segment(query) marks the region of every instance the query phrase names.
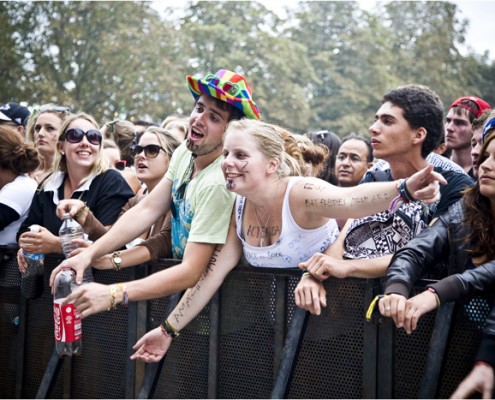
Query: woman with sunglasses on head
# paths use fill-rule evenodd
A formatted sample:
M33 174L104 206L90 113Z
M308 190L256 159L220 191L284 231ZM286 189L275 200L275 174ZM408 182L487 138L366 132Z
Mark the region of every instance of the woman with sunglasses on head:
M147 194L151 192L165 175L168 169L170 159L174 151L180 144L179 140L171 133L155 126L151 126L138 136L138 143L131 148L131 152L134 156L134 162L137 177L145 186L143 193L133 196L122 208L120 216L141 201ZM108 269L132 266L160 258L171 257L171 231L170 212L156 220L152 227L127 245L127 250L106 255L95 261L92 266L98 269ZM86 232L94 241L107 232L107 228L102 225L94 216L91 210L86 210L83 202L76 199L68 199L60 202L57 208L57 213L61 218L66 211L73 215L81 215L78 220ZM86 243L77 243L82 247Z
M33 198L29 214L19 230L19 241L20 250L18 254L19 269L24 272L26 265L22 250L31 253L63 253L58 233L63 221L56 215L56 209L60 200L72 198L82 200L104 226L114 224L122 207L134 194L119 172L108 168L108 163L102 151L102 136L98 129L98 125L92 117L84 113L80 113L66 118L60 130L57 143L57 151L55 157L53 171L49 178L44 181ZM41 225L41 232L29 232L28 227L33 224Z
M33 113L28 122L26 135L27 141L33 142L40 156L40 164L38 168L29 174L39 184L50 175L53 169L53 163L55 158L55 154L57 150L57 141L63 121L70 113L69 108L48 104L43 106L37 111Z

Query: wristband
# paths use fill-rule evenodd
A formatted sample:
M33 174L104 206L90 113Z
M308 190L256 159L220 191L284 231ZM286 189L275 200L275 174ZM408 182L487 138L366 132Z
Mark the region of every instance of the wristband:
M174 338L180 335L180 334L181 333L171 326L167 320L164 320L160 325L162 333L166 336Z

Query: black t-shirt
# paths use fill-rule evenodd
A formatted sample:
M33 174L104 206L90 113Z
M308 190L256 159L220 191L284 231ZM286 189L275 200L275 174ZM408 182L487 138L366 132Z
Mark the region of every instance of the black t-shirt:
M122 208L129 198L133 197L134 193L125 180L121 173L113 169L109 169L93 178L87 190L81 191L75 191L72 195L71 199L79 199L85 202L98 220L104 225L111 225L116 221ZM47 191L46 188L36 192L33 199L28 216L22 225L18 233L18 236L29 229L29 225L37 224L46 228L53 234L57 236L63 220L56 215L56 209L57 205L54 201L54 192L50 190ZM64 191L63 180L57 190L59 200L63 199Z

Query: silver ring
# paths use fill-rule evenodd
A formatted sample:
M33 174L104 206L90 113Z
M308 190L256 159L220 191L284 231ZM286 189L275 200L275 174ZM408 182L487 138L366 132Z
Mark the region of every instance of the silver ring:
M390 309L390 306L386 306L385 309L386 311L390 311L391 307Z

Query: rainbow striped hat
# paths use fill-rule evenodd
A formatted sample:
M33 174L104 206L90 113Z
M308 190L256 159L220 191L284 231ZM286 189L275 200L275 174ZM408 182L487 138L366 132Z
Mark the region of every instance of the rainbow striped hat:
M240 110L247 118L260 120L260 115L259 110L256 104L252 99L252 91L245 78L241 75L225 69L220 69L214 74L208 74L202 79L191 76L187 76L189 88L196 101L201 94L206 94L232 105Z

